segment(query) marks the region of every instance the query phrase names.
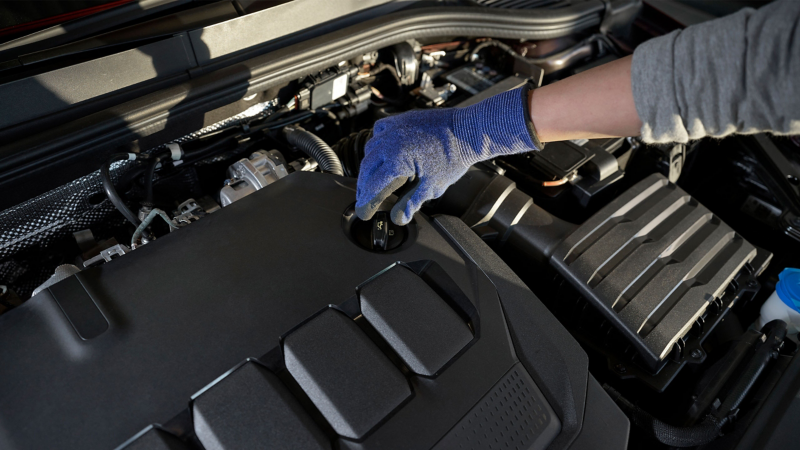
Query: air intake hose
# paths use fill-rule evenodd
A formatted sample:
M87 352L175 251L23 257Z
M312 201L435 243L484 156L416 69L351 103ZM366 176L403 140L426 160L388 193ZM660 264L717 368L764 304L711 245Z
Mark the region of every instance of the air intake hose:
M358 178L360 164L365 155L365 147L367 142L372 136L372 129L366 129L353 133L337 142L333 147L334 152L340 157L344 171L346 177Z
M323 172L329 173L341 176L344 175L341 162L330 146L317 136L298 126L284 128L284 132L289 143L316 160Z

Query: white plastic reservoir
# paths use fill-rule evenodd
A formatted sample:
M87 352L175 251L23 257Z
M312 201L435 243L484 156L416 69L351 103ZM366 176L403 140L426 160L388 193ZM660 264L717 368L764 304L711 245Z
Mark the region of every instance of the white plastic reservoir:
M765 324L773 320L778 319L782 320L787 323L787 334L797 334L800 330L800 269L792 268L786 268L779 275L779 280L776 285L776 289L764 304L761 309L761 315L755 324L758 330Z

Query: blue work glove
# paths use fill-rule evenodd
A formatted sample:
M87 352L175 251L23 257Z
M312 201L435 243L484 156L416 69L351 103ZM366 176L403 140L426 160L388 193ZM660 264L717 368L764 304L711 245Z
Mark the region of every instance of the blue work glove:
M400 225L407 224L425 201L439 197L467 171L468 167L478 162L499 156L541 149L542 145L537 138L531 122L528 103L528 93L533 86L529 85L497 95L470 106L462 108L415 110L376 121L372 137L367 143L358 178L356 212L362 220L369 220L389 196L408 181L412 182L413 188L403 195L392 208L390 215L392 221Z

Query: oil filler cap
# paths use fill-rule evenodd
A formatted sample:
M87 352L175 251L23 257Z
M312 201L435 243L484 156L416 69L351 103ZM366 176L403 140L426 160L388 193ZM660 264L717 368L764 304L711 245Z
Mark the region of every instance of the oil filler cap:
M351 241L360 247L372 252L383 253L398 251L412 242L416 234L416 225L413 221L408 225L402 226L394 224L390 219L389 210L378 210L370 220L364 221L358 218L353 207L349 207L342 216L342 224L344 232Z
M392 224L387 213L385 212L377 212L372 221L372 250L383 251L388 250L389 242L389 237L394 235L396 230L390 228L391 224Z

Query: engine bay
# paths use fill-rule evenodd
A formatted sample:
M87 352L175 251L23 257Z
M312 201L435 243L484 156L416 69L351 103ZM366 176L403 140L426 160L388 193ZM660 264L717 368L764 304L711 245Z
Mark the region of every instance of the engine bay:
M11 448L254 448L263 440L294 448L489 448L490 444L537 448L605 448L733 447L740 442L783 375L796 367L797 331L782 321L760 322L760 312L784 268L798 266L800 199L800 141L763 135L650 147L631 137L548 143L541 152L501 157L476 165L408 225L398 226L389 221L390 200L371 221L361 221L354 213L356 177L376 120L412 109L462 107L530 82L540 87L620 57L626 51L609 36L599 33L540 41L459 37L415 39L375 50L241 100L238 114L146 151L121 151L96 164L96 171L0 213L0 362L0 396L1 409L0 442Z

